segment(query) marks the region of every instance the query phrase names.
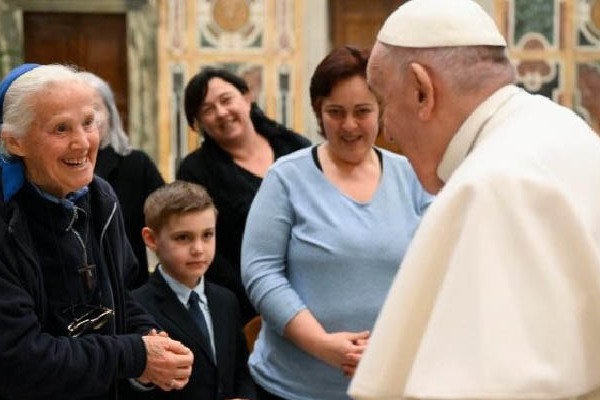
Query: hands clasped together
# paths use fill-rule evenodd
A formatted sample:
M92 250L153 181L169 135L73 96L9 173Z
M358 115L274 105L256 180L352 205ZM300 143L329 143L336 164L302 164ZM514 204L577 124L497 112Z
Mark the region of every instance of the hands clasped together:
M323 336L319 344L315 346L314 353L316 357L335 367L342 369L345 376L349 377L353 376L362 355L367 346L370 334L369 331L357 332L343 332L327 333Z
M370 331L352 332L343 331L328 333L316 319L308 309L302 310L286 325L284 335L299 347L308 353L334 367L341 369L345 376L349 377L353 376L357 366L368 343L370 335Z
M147 358L146 367L142 374L138 379L142 384L154 384L164 391L179 390L183 388L188 382L192 371L193 355L192 351L179 342L169 338L166 332L157 333L154 329L147 335L142 337L146 348Z

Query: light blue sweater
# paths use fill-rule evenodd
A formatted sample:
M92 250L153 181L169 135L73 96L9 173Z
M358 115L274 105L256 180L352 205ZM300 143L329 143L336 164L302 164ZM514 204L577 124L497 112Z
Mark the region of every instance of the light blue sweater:
M359 203L340 192L317 167L308 148L281 158L268 172L252 204L248 218L242 248L242 279L251 301L263 318L263 325L249 361L251 373L258 383L272 393L289 400L348 399L346 392L349 380L338 370L304 352L282 336L285 326L300 310L308 308L327 332L371 330L404 254L423 213L433 198L422 189L406 158L383 150L383 174L375 195L368 203Z

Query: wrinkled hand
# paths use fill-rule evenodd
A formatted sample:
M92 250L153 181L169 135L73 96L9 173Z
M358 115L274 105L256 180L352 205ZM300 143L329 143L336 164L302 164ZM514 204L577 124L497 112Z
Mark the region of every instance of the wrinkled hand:
M361 355L365 348L370 334L367 330L359 333L347 332L339 332L326 334L315 350L316 356L320 359L329 364L346 372L346 369L356 368Z
M153 328L147 335L150 336L156 336L169 337L168 333L166 331L162 331L158 332L157 330Z
M168 391L174 389L178 390L183 388L187 383L191 374L193 359L193 353L186 347L179 342L171 339L162 333L151 332L149 335L142 337L146 348L147 357L146 368L138 380L144 384L153 383L163 390Z

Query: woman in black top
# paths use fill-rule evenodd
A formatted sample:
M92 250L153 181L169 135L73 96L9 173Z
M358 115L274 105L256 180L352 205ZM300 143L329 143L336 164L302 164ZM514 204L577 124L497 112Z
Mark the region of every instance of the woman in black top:
M213 199L219 212L217 223L217 252L213 265L206 274L207 279L229 288L234 291L239 301L245 323L257 314L247 298L240 277L240 255L241 241L248 212L253 199L269 166L279 157L310 145L310 141L304 137L267 118L257 105L251 101L249 89L244 80L226 70L206 68L190 80L185 91L185 112L189 126L196 131L202 133L204 138L202 146L183 159L176 178L204 185Z
M122 207L127 237L139 263L139 268L133 271L132 275L127 277L127 287L131 290L140 286L146 282L149 276L146 252L146 247L142 239L141 230L145 226L143 208L146 197L160 186L164 185L164 181L156 166L147 154L142 151L131 148L130 141L123 129L121 119L115 103L114 95L108 83L99 77L89 72L79 72L80 77L97 90L97 105L103 117L100 126L100 144L94 173L110 183L116 194Z

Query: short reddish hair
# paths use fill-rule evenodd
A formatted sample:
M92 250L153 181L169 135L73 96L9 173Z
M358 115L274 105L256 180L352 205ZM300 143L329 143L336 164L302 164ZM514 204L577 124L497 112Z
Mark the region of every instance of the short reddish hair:
M317 119L321 120L321 105L324 98L329 96L334 86L343 80L356 76L363 76L366 80L367 65L370 54L370 50L360 49L350 46L343 46L332 51L322 60L316 68L311 79L310 90L311 104ZM319 133L324 136L323 132Z

